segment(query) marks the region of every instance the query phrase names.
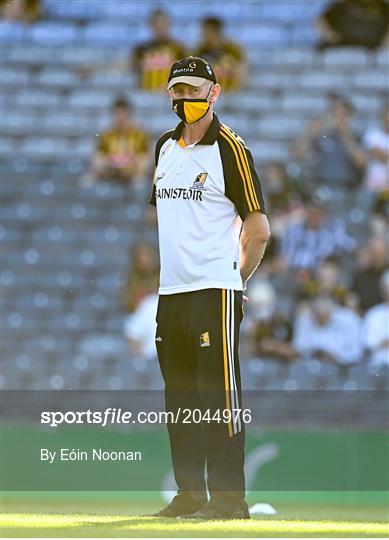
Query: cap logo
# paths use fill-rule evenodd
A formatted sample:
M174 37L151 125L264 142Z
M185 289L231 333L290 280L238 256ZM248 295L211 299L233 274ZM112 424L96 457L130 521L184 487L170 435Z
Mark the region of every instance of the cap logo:
M190 68L195 69L197 66L195 62L191 62L189 65Z
M194 68L193 67L191 68L187 67L189 68L178 68L173 71L173 74L184 72L193 72Z
M210 76L211 74L212 76L212 70L210 66L210 65L207 64L206 67L206 69Z

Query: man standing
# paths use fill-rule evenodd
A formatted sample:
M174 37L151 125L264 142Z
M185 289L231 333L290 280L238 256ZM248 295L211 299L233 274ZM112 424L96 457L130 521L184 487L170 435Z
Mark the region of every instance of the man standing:
M156 169L149 202L157 207L161 269L157 316L156 345L160 365L165 384L165 408L178 416L181 411L189 411L175 423L168 424L173 466L178 493L169 505L154 515L158 517L176 517L198 519L250 518L245 498L244 461L244 421L239 411L242 405L238 350L240 324L243 317L243 294L247 281L261 261L270 232L265 213L261 187L250 152L240 137L219 121L213 110L221 90L212 67L203 59L191 56L173 64L168 79L168 89L173 109L181 120L175 129L164 133L157 142L155 155ZM196 408L204 417L200 423L193 412ZM204 473L205 465L207 469L207 486L210 496L208 502Z

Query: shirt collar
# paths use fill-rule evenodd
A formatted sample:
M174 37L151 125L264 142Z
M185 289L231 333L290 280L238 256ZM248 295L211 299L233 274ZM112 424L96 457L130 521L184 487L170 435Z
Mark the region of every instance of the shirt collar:
M219 134L220 127L220 123L215 113L213 115L213 119L208 129L201 140L196 143L196 145L211 145L215 143ZM182 132L185 125L182 120L176 127L173 133L172 138L177 141L181 138Z

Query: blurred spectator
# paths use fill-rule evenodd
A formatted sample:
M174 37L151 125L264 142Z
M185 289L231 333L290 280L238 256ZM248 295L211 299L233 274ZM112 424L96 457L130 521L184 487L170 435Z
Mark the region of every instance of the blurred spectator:
M299 179L302 185L308 186L317 185L318 181L319 158L312 142L322 135L323 123L321 116L313 116L310 120L304 130L304 136L293 141L290 147L290 165L293 169L295 174Z
M40 0L0 0L0 10L1 18L5 20L25 24L29 24L37 21L40 15Z
M293 224L299 221L302 217L303 209L301 198L300 188L293 179L289 178L284 164L280 162L271 162L263 167L262 181L266 187L266 199L268 209L271 215L272 223L272 237L267 247L267 258L273 256L277 251L279 242L287 229Z
M273 358L283 360L292 360L296 354L294 349L291 344L292 332L292 328L287 318L276 308L276 295L272 286L264 280L258 280L250 285L248 294L249 300L246 308L248 320L244 327L247 346L247 353L249 357L262 357Z
M341 270L338 264L333 259L326 259L321 263L312 276L308 274L308 278L300 283L299 292L299 300L311 300L318 296L325 296L333 299L333 300L341 305L346 305L349 297L350 293L343 283Z
M133 54L132 60L134 68L138 76L139 87L145 90L158 90L165 89L167 84L168 75L172 64L186 55L183 45L172 38L170 34L170 20L168 15L163 11L159 9L152 12L149 22L153 37L151 40L141 44L136 47Z
M284 215L294 209L296 205L300 209L301 198L300 187L294 180L288 176L285 164L284 163L275 161L265 165L263 169L263 180L266 187L266 196L267 204L272 214L273 219L278 214Z
M363 139L364 145L368 153L368 160L365 177L365 185L368 190L380 193L389 189L389 103L382 109L382 126L377 128L368 130Z
M334 303L331 299L324 297L318 297L311 302L309 310L299 313L295 323L293 344L300 355L307 357L345 365L359 361L361 356L360 330L361 322L359 316L347 308L341 307Z
M388 3L384 0L339 0L331 2L319 19L317 23L322 38L318 46L319 49L332 47L353 46L358 46L370 49L374 49L386 43L387 39L389 20L389 8Z
M378 237L371 237L368 241L366 247L361 249L359 253L359 267L354 274L353 285L353 289L358 295L361 309L363 313L372 306L380 302L381 296L381 291L379 286L379 282L384 273L387 269L389 264L389 251L388 246L384 238Z
M92 183L97 179L110 180L125 184L143 182L147 172L150 157L149 150L149 135L134 125L132 118L132 107L125 98L119 98L113 103L112 110L113 120L111 129L101 134L98 145L92 160L92 171L81 181L85 185Z
M129 342L132 356L145 360L153 360L156 356L155 340L156 322L156 317L158 301L158 294L151 294L143 298L132 314L127 317L124 327L124 333Z
M131 266L128 273L126 287L124 292L123 305L125 311L132 314L143 298L156 292L158 288L159 272L159 265L156 248L151 244L144 242L140 242L132 248L132 259Z
M282 239L280 253L283 261L287 268L298 270L304 269L314 271L323 260L331 256L340 255L351 252L356 248L356 242L348 233L342 220L329 217L327 206L318 199L312 198L307 204L304 217L300 222L291 226Z
M369 309L364 317L362 329L363 343L369 355L369 359L371 363L378 365L384 364L389 365L389 270L382 275L379 283L380 285L383 302Z
M351 128L351 119L353 107L349 101L343 97L336 94L330 94L330 106L328 116L320 120L314 119L314 128L308 129L307 134L300 142L298 148L300 155L309 154L314 156L317 172L316 179L318 183L332 190L348 191L348 195L357 188L361 181L363 172L366 162L365 154L356 135Z
M224 36L223 27L223 21L216 17L207 17L202 22L202 32L201 41L193 55L206 59L213 67L217 76L218 80L224 91L233 91L238 90L244 86L246 77L246 64L244 54L241 47Z
M124 72L135 71L138 81L138 87L143 90L152 91L166 90L168 75L172 64L186 55L186 51L182 44L171 37L170 30L170 20L168 15L164 11L157 9L151 15L149 21L150 28L153 35L151 40L145 42L138 45L129 56L116 60L108 66L106 64L82 66L76 70L80 75L86 76L109 69Z

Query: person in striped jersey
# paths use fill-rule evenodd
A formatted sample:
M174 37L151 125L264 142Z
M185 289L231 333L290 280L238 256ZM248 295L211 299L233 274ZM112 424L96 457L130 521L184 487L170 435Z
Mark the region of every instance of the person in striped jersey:
M159 92L165 89L166 81L172 62L179 60L186 52L184 45L172 37L170 28L171 24L170 18L166 12L160 9L156 9L151 14L148 21L151 34L151 38L138 44L130 53L113 60L109 62L108 66L106 62L90 65L79 66L75 71L80 77L86 77L106 71L107 69L121 73L129 73L133 71L136 75L138 88L141 90L153 92Z
M92 158L91 172L83 177L82 184L87 186L99 180L113 181L125 185L142 183L150 164L149 139L149 134L134 123L133 118L133 106L123 97L118 97L113 103L111 108L112 116L112 126L100 135L96 149Z
M148 91L160 91L164 89L169 71L171 63L179 59L186 53L183 45L172 37L170 33L170 19L167 13L157 8L151 15L149 20L149 24L153 35L152 39L138 45L135 49L132 55L132 64L137 74L139 88Z
M157 314L156 347L165 386L166 409L176 416L179 411L197 409L209 416L199 423L190 414L187 422L170 422L168 426L175 479L179 492L168 506L154 515L161 517L174 517L200 519L250 518L245 500L244 451L245 421L237 411L243 408L239 363L239 330L244 313L243 306L246 284L262 259L270 233L261 187L251 153L241 138L219 120L213 109L221 90L211 65L201 58L190 56L172 65L167 86L173 109L182 120L176 128L163 134L157 142L155 154L155 172L149 202L156 206L161 264ZM207 469L207 484L204 477L205 465Z

